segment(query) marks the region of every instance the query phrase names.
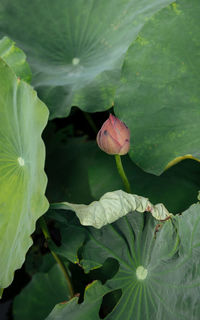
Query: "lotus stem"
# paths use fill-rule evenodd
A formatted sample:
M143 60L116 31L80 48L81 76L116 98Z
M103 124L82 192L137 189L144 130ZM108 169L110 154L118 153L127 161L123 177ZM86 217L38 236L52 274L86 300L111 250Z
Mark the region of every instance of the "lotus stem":
M70 295L70 298L73 298L74 294L74 292L73 287L71 282L70 277L66 268L64 264L60 259L56 253L52 250L49 248L50 251L55 260L59 266L64 275L65 279L66 279ZM40 226L45 238L47 242L50 240L52 241L47 225L45 220L44 217L41 217L39 220Z
M131 193L131 189L130 184L126 175L122 164L121 157L120 155L115 155L115 158L118 171L121 178L123 182L125 189L125 190L127 193Z

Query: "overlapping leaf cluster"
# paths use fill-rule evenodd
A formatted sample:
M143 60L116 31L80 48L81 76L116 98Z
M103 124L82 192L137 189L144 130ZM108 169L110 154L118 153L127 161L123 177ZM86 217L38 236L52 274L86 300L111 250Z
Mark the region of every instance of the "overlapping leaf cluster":
M69 126L62 134L50 120L44 135L46 147L46 170L48 178L47 195L49 202L66 202L54 206L54 210L46 214L58 234L57 245L49 243L50 249L55 251L69 270L78 295L71 299L65 279L58 266L45 255L40 257L43 263L34 275L30 270L26 259L26 270L33 277L26 288L15 298L13 309L14 319L52 320L63 319L148 319L199 319L200 311L198 302L200 269L198 259L200 251L199 220L200 208L199 202L182 212L197 200L197 193L200 188L199 178L200 142L199 134L200 114L199 74L200 60L200 7L197 0L179 0L175 2L168 0L73 0L44 1L2 0L0 6L0 119L0 292L12 282L15 270L21 267L25 260L25 255L32 244L31 235L35 230L35 222L48 210L48 202L45 195L47 181L44 170L45 160L45 150L41 135L46 125L50 112L50 119L69 117L73 105L85 112L106 111L112 107L116 115L127 124L131 132L130 158L125 155L124 164L134 190L139 196L124 193L119 179L112 158L98 150L95 142L85 137L73 138ZM74 210L83 225L89 225L94 227L83 227L69 210ZM161 224L153 218L163 220L171 218ZM102 197L100 201L85 205ZM67 209L65 214L57 209ZM28 257L33 257L30 251Z

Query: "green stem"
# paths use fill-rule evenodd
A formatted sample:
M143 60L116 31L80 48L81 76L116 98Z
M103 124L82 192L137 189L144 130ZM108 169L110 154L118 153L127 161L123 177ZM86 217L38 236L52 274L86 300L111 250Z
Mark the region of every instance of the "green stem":
M74 296L74 292L70 278L70 277L66 268L62 261L60 259L54 251L49 248L50 251L52 255L58 264L61 270L62 271L67 282L68 287L70 295L70 299L71 298ZM49 240L53 241L52 240L45 220L44 217L41 217L39 220L40 226L46 240L48 243L48 239Z
M123 182L125 187L125 191L129 193L131 193L131 189L130 184L126 175L124 171L120 155L115 155L115 158L118 171L121 178Z

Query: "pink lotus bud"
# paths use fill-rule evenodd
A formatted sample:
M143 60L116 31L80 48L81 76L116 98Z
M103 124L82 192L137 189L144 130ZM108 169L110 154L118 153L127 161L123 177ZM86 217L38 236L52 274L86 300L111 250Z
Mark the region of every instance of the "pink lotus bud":
M120 120L111 114L110 113L109 119L105 121L97 135L97 143L101 150L102 150L108 154L115 155L113 154L123 155L127 153L128 153L130 146L130 132L127 126Z

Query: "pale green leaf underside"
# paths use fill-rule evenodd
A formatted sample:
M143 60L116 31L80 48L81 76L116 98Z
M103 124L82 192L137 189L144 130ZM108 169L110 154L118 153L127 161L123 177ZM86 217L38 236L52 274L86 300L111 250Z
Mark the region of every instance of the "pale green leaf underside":
M15 73L17 77L27 82L31 82L31 71L29 66L27 62L26 61L26 57L23 51L17 47L16 47L14 42L7 37L4 37L4 38L0 40L0 56L9 66Z
M17 0L1 0L0 15L0 34L11 36L26 53L33 72L33 83L37 88L43 101L47 102L51 112L51 117L68 116L71 106L76 105L86 111L94 112L108 109L113 101L116 85L119 79L122 62L128 47L135 38L147 19L160 9L172 2L171 0L76 0L60 0L56 1L48 0L35 0L31 1Z
M129 212L136 211L144 213L145 211L149 211L155 219L160 220L164 220L172 215L168 211L163 204L152 205L148 199L141 196L130 194L125 192L121 190L118 190L113 192L109 192L102 196L99 201L95 201L88 205L80 204L73 204L66 202L58 203L52 205L52 208L58 209L73 210L76 214L80 221L82 225L91 226L99 229L105 225L112 223L118 219L128 214Z
M130 129L132 137L130 155L136 164L146 171L158 175L164 171L169 162L177 158L181 160L181 157L200 159L200 140L199 136L200 116L200 92L199 88L200 80L200 45L200 9L199 0L179 0L154 15L144 27L136 40L129 48L125 57L120 86L116 93L115 108L116 115L124 121Z
M41 134L46 124L48 117L48 110L44 104L38 99L35 91L26 83L17 79L13 72L4 61L0 59L0 258L0 287L6 287L11 283L15 270L21 267L24 261L26 252L32 244L31 235L35 228L35 221L48 209L48 203L44 195L47 180L44 171L45 148L41 138Z

